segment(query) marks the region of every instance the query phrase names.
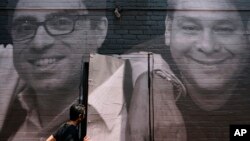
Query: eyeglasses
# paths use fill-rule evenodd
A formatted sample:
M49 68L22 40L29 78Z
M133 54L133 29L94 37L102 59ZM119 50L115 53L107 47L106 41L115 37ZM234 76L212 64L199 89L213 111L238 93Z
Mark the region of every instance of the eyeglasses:
M12 34L12 37L13 41L20 41L29 40L35 37L37 30L39 26L43 26L48 34L52 36L56 36L69 34L73 32L75 28L76 21L80 19L79 17L84 17L83 21L84 19L86 22L86 15L58 15L46 19L44 22L39 22L33 17L28 17L17 19L13 22L11 30Z

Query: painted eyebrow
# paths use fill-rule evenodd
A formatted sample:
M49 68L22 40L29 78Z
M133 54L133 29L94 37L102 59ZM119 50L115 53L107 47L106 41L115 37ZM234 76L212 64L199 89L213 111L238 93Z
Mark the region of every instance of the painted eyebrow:
M236 25L233 21L232 23L232 20L217 20L216 23L219 24L232 25L236 26L237 24ZM240 22L241 22L241 21L240 20Z
M198 20L195 18L183 16L178 16L180 17L176 17L177 23L177 24L181 24L183 21L180 20L185 20L189 22L192 22L196 24L200 24Z
M25 15L21 16L20 16L14 19L13 22L19 21L23 21L27 20L32 21L38 21L36 20L38 19L33 16L28 16L30 15L24 16Z
M182 19L186 20L195 21L196 19L192 17L183 16L179 16L175 18L178 19Z
M60 10L60 11L49 14L45 16L47 18L45 19L53 17L54 16L59 16L72 15L79 15L78 11L74 10Z

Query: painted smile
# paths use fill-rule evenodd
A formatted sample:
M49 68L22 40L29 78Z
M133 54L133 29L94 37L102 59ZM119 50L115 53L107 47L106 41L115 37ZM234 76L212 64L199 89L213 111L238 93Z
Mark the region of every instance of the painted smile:
M188 57L190 58L196 62L200 64L208 65L212 65L221 64L225 62L226 60L230 59L230 57L226 57L221 59L213 59L209 58L205 59L199 59L192 57Z
M48 66L54 64L58 62L65 57L43 57L45 58L30 59L29 58L28 62L35 66L39 67L43 67Z

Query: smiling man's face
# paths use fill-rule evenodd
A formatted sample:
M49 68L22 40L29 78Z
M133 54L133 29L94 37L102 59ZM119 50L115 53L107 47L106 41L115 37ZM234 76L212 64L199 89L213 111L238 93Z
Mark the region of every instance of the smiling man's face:
M86 10L78 11L78 9L86 9L81 0L64 0L60 2L60 0L30 0L30 3L27 3L27 0L19 0L12 21L12 35L14 46L14 60L15 66L22 79L23 79L36 91L44 92L49 91L55 91L57 92L71 90L78 87L80 79L81 63L82 56L88 56L89 52L99 48L103 40L97 38L104 38L106 34L106 20L104 19L100 26L95 29L91 27L90 19L87 18L88 11ZM35 25L40 22L46 22L47 26L38 26L36 30ZM73 24L75 29L73 31L69 26ZM32 30L36 31L35 32L32 37ZM90 43L95 40L97 44ZM52 34L64 34L62 35L50 35ZM75 17L79 15L82 16Z
M175 10L174 14L166 33L166 43L169 43L172 55L182 75L185 82L199 89L208 90L222 90L228 87L231 82L240 74L245 65L244 65L248 55L249 49L247 43L247 39L244 33L244 26L241 17L232 4L226 0L219 1L219 2L208 0L189 1L179 0L176 6L177 9L182 9L182 11ZM165 22L169 24L169 21ZM230 10L232 11L225 11Z

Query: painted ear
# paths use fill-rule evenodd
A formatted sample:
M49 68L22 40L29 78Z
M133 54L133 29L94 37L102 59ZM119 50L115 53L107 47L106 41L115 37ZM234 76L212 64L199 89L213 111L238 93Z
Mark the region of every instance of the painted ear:
M94 21L94 26L92 26L88 37L87 38L88 45L92 47L89 48L89 52L92 53L96 52L96 48L97 49L102 46L102 44L104 41L106 37L108 28L108 21L106 17L104 16L99 19L97 20L99 21Z
M93 32L96 32L97 38L97 42L100 47L101 45L104 41L106 37L108 28L108 21L106 17L105 16L103 17L99 20L97 25L94 30L96 30Z
M165 21L165 44L168 46L170 46L170 42L171 32L172 20L169 15L167 15Z
M250 41L250 17L247 22L246 32L249 43Z

